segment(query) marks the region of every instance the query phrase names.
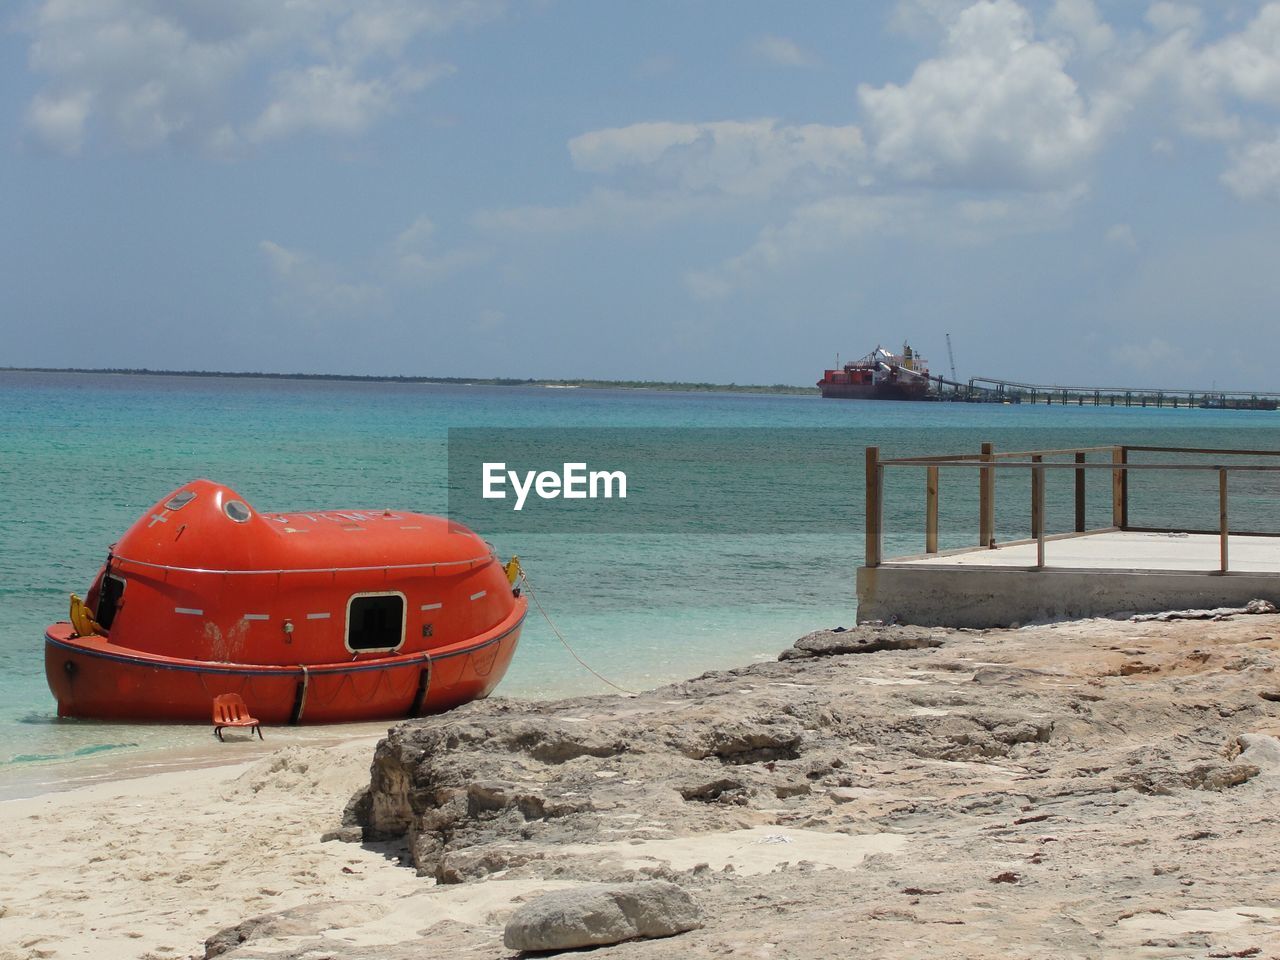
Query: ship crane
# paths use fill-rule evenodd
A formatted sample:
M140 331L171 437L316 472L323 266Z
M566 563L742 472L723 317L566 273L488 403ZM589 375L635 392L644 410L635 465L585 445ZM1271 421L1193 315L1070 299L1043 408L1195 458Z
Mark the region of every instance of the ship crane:
M958 379L950 335L950 333L945 334L950 370L953 381L958 381Z

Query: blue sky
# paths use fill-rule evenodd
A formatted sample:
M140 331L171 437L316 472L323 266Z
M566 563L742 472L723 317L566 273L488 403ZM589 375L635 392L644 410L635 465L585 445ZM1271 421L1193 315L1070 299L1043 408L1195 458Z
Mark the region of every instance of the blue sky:
M808 383L832 360L908 339L943 371L950 331L960 372L1051 382L1280 388L1280 2L1095 2L1091 0L903 0L881 3L652 2L451 0L43 0L10 5L0 41L0 365L99 366L428 375L582 377Z

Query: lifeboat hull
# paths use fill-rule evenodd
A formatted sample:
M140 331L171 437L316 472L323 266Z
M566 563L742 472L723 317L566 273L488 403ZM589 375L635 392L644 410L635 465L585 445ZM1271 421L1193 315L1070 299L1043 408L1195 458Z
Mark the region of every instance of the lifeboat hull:
M240 693L257 718L266 724L335 723L410 717L443 711L490 694L503 677L515 652L527 607L525 598L519 598L509 618L484 635L445 648L333 663L298 665L266 665L185 660L122 647L101 636L78 637L69 623L54 624L45 633L45 662L47 682L56 699L60 716L124 721L209 722L212 698L225 693Z

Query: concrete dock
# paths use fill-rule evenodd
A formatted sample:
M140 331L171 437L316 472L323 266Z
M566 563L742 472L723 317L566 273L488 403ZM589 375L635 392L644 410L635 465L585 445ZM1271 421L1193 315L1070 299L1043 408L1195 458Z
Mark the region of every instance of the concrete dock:
M1038 543L1033 541L887 560L874 567L861 567L857 573L858 621L889 620L912 624L987 627L1054 619L1065 619L1199 607L1238 606L1256 598L1280 604L1280 537L1230 535L1230 572L1220 573L1220 536L1205 534L1108 530L1046 538L1044 568L1037 568Z

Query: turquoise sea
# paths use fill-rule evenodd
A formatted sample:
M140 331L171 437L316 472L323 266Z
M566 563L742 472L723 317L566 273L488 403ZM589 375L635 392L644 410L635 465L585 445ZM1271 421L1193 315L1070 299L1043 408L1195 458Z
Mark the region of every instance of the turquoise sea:
M861 499L864 444L877 442L889 452L923 454L974 450L985 439L1007 449L1124 442L1217 447L1280 448L1280 414L1263 412L821 401L816 397L253 379L0 372L0 774L32 765L71 765L91 756L207 739L207 730L57 720L43 674L42 637L46 624L66 617L67 593L85 591L111 543L153 502L188 479L204 476L229 484L260 510L393 507L443 513L447 505L446 432L450 427L707 427L847 430L850 439L835 456L847 464L848 486L830 505L831 528L820 533L742 532L734 536L630 533L490 536L501 555L520 554L542 601L584 660L624 687L641 688L775 655L804 631L854 621L854 572L862 557ZM608 691L574 662L536 613L531 613L517 656L499 693L522 698ZM886 554L920 552L919 474L894 475L886 509ZM1142 500L1154 523L1174 515L1190 524L1212 505L1207 474L1158 489ZM783 518L792 509L826 509L830 485L806 486L803 469L784 485L761 484L756 494ZM970 543L975 535L971 494L976 478L944 498L944 546ZM1233 495L1259 517L1275 516L1276 491L1260 476ZM1002 490L1001 536L1017 535L1024 521L1023 494L1012 479ZM1109 509L1104 473L1090 493L1091 522ZM1066 488L1050 492L1059 520L1067 508Z

